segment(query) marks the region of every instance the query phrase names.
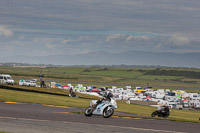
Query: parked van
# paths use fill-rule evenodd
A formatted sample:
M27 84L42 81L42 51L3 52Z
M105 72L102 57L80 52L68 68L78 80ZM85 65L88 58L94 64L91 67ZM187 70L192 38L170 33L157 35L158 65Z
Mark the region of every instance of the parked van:
M14 85L14 81L10 75L8 74L0 74L0 83L5 84L9 84Z

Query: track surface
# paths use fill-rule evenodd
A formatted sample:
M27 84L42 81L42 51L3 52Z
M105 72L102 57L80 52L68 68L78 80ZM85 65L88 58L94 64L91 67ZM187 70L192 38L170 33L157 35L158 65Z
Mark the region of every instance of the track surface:
M67 133L65 132L74 133L80 133L109 132L119 133L123 132L148 133L171 132L182 132L195 133L199 132L200 128L200 123L193 123L179 122L164 120L142 119L117 118L113 117L107 119L100 116L85 117L83 114L79 114L71 113L69 112L83 112L85 109L77 108L71 108L53 107L40 105L28 104L20 104L4 103L0 103L0 131L16 133L36 133L34 132L43 133Z

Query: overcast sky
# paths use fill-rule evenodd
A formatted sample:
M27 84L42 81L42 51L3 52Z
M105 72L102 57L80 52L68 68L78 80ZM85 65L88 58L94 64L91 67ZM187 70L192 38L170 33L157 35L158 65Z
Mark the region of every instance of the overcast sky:
M200 0L0 0L0 56L11 55L16 55L35 56L40 55L44 56L51 55L70 55L81 54L98 51L102 51L114 53L136 50L158 52L173 52L175 53L200 52Z

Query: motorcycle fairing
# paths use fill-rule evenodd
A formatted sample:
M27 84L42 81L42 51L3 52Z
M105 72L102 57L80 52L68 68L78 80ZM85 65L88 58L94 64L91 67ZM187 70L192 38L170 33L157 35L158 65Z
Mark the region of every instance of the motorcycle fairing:
M93 112L93 114L100 115L104 114L103 113L103 111L107 106L104 102L100 104L99 104Z

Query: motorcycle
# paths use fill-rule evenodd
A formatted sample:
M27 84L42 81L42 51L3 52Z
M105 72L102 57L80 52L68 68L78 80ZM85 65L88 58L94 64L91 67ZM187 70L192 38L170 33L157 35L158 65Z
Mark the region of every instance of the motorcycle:
M86 111L84 112L85 116L89 117L93 115L103 115L104 118L108 118L112 116L114 113L114 109L118 108L117 107L117 105L116 101L114 97L103 97L100 101L102 102L98 104L97 105L98 101L99 100L94 100L90 101L90 106L84 110Z
M76 93L73 91L72 87L70 87L69 92L69 97L76 97Z
M69 95L69 97L76 97L76 93L75 92L71 92Z
M164 107L166 108L163 108L159 110L154 111L151 115L153 117L157 116L160 117L166 118L170 115L170 111L168 107Z

